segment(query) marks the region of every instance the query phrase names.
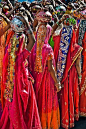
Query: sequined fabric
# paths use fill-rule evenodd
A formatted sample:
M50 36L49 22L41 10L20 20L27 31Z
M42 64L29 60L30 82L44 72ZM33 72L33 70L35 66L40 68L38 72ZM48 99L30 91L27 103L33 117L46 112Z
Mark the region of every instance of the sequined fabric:
M86 20L81 20L81 22L79 28L79 32L78 43L81 47L82 45L82 41L84 37L84 35L86 31Z
M80 105L79 103L80 107L80 116L82 116L86 117L86 33L85 31L84 37L82 42L83 48L82 56L83 58L82 73L82 79L80 87Z
M79 27L79 32L78 39L78 43L81 47L83 44L83 40L86 30L86 20L81 20ZM82 53L81 58L81 70L83 67L83 58L84 58Z
M12 35L14 36L10 39L10 48L8 50L9 55L8 58L8 68L7 69L8 73L5 86L4 95L5 99L6 99L11 102L13 97L13 91L14 83L15 69L16 55L17 50L18 52L19 42L19 36L15 34L16 35Z
M46 34L46 26L42 25L40 25L38 29L37 36L37 41L36 52L36 56L35 67L35 71L40 72L42 72L42 48L45 40Z
M58 55L57 69L57 77L61 82L61 78L62 79L65 68L66 63L67 55L71 41L72 31L72 26L65 26L67 27L63 27L61 35L60 47Z
M62 89L61 90L58 94L59 101L61 112L60 110L61 120L61 126L66 129L74 127L74 119L77 120L79 119L79 93L78 82L78 78L76 69L75 64L76 59L78 58L82 50L82 47L78 46L80 45L75 44L76 40L75 42L76 36L74 30L72 30L72 35L70 44L67 54L66 63L64 72L63 77L61 81L62 85ZM57 59L58 55L60 45L61 37L62 36L55 36L54 38L55 46L54 55L56 60L56 64L58 61Z

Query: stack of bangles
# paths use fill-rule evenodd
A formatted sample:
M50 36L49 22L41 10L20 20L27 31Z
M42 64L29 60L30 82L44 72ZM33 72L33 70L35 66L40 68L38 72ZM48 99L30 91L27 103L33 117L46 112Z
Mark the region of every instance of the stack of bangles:
M58 88L61 88L61 84L60 81L54 85L57 87L58 84Z
M59 26L60 25L62 21L61 20L55 23L58 25Z

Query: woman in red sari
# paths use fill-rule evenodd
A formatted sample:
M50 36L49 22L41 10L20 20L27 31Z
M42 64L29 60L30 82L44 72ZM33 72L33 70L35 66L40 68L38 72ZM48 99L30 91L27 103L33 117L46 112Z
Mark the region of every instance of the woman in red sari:
M31 75L28 70L28 63L27 59L30 54L30 52L35 41L33 36L32 31L30 27L23 16L21 15L17 15L19 16L15 16L11 22L11 26L13 30L8 34L6 42L7 48L3 61L3 65L2 84L2 89L1 87L2 93L2 97L3 113L0 122L0 128L3 129L41 129L41 126L37 108L35 96L32 84L33 79ZM25 35L23 34L26 29L26 34L29 38L29 42L27 46L27 49L25 49L25 45L24 43L25 39ZM10 28L10 24L9 24L0 30L0 36L4 34L4 32L8 30Z
M38 107L40 118L41 119L42 129L58 129L60 125L59 105L58 103L57 92L58 91L61 89L59 87L60 83L57 79L55 69L55 63L54 58L53 51L51 47L48 43L48 41L51 35L51 30L53 34L53 32L58 25L56 24L54 25L53 29L46 23L49 22L51 18L51 15L48 11L44 9L45 10L41 10L38 14L37 12L36 19L36 23L38 20L38 28L36 38L36 42L31 52L31 55L29 60L31 61L30 65L30 69L35 81L34 86ZM60 20L59 23L61 22ZM62 18L61 20L63 20Z
M77 42L81 47L82 45L83 49L81 59L81 67L82 65L81 69L82 77L80 88L80 116L85 116L86 118L86 9L82 11L81 10L79 14L81 21L80 19L80 23L77 31Z
M2 35L0 39L0 119L1 117L2 112L1 103L1 86L2 72L2 63L3 65L2 61L3 63L4 51L5 45L6 33ZM5 27L7 24L5 20L1 17L0 20L0 29Z
M79 57L82 50L82 48L78 45L76 43L75 38L76 40L74 29L73 31L72 26L69 25L68 21L64 22L65 25L64 25L60 34L61 35L55 36L53 37L54 43L54 51L55 59L57 67L57 78L61 81L62 85L63 88L61 90L58 95L59 97L60 106L61 114L61 126L66 129L74 127L74 117L76 121L77 120L79 119L79 96L78 79L78 74L80 77L80 73L79 65L80 65L79 61L80 61ZM67 26L66 24L67 22Z

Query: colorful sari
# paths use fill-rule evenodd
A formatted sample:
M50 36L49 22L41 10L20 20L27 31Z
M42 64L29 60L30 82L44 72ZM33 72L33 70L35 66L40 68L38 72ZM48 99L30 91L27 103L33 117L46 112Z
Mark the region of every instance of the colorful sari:
M6 43L7 47L7 48L3 61L3 67L2 86L2 104L4 107L2 116L0 122L0 128L3 129L41 129L41 126L37 108L35 96L33 88L31 79L33 80L32 76L31 75L28 70L28 63L27 59L30 54L26 49L23 49L23 48L25 37L23 34L21 36L15 35L13 31L8 34Z
M74 116L76 121L77 119L78 121L79 115L79 94L78 83L78 79L77 72L75 66L75 62L78 57L80 54L82 50L82 49L79 45L75 44L75 37L76 39L75 35L74 30L72 30L72 34L70 37L69 34L64 35L61 40L61 34L63 33L62 31L60 35L53 37L54 43L54 50L55 60L58 67L59 64L60 69L62 69L63 70L59 71L60 74L57 73L59 77L60 79L61 77L62 88L60 92L58 94L60 106L61 114L61 126L66 129L74 127ZM65 51L63 48L63 52L61 51L61 47L63 47L64 44ZM60 52L61 54L59 55L59 51L60 51L62 52ZM64 29L66 30L65 32L67 32L66 28ZM57 70L58 72L58 68L57 66ZM63 67L61 66L66 65ZM63 45L60 45L62 44L63 42ZM64 54L65 56L62 55ZM66 39L66 43L65 41ZM69 39L71 40L68 40ZM59 57L61 58L58 58Z
M49 71L48 70L47 61L49 60L53 60L53 64L55 64L54 59L53 51L51 47L48 43L48 41L50 37L51 31L51 27L49 26L45 27L44 25L40 25L38 30L37 33L37 41L31 52L30 59L28 60L32 61L30 63L30 69L33 76L35 80L34 87L36 95L37 102L38 106L39 113L41 121L42 129L47 129L45 128L50 129L50 128L54 129L58 129L60 125L60 121L59 108L57 94L56 88L54 84L54 81L51 76ZM38 46L40 46L40 50L42 50L41 57L42 57L41 60L41 66L42 70L41 72L37 71L41 69L36 69L36 60L38 52L37 49L38 51L37 47L38 48L37 44L38 42L42 44ZM38 35L39 37L39 35L43 37L39 39L41 40L39 41ZM43 33L47 33L45 35L45 37ZM38 67L40 67L39 65Z
M0 119L1 117L2 112L1 103L1 86L2 72L2 68L3 62L2 64L4 55L5 44L6 36L6 32L5 34L1 36L0 41ZM5 27L7 24L3 18L1 18L0 25L0 29Z
M82 78L80 88L80 105L79 103L80 107L80 116L85 116L86 118L86 20L82 20L77 31L77 41L79 45L83 47L83 49L81 57L81 64L82 68L81 66L82 70L81 68L82 72Z

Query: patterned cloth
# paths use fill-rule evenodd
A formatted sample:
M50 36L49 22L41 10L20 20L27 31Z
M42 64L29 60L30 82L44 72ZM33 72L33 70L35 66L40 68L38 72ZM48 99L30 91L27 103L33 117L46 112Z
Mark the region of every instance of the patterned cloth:
M79 27L79 34L78 43L81 47L82 45L82 40L83 40L86 29L86 20L82 20Z
M42 25L41 25L38 30L37 39L37 43L36 56L36 60L35 71L40 72L42 72L42 48L40 48L40 46L44 47L43 46L45 40L46 32L46 26Z
M57 77L61 82L61 80L63 76L64 71L66 63L67 54L69 49L70 41L71 43L72 30L72 26L67 26L63 27L61 35L60 47L58 56L57 69Z
M18 35L14 34L12 38L10 40L10 46L8 50L9 57L8 58L8 65L7 69L8 73L6 79L6 83L4 93L5 100L6 99L11 102L13 98L13 94L14 82L15 70L16 56L16 52L18 51L19 43L19 42L20 38L25 38L23 36L23 35L19 37Z
M49 22L52 18L52 16L50 12L46 11L47 12L41 11L36 15L36 19L39 21L44 22Z
M78 43L81 47L82 46L82 42L86 31L86 20L82 20L79 27L79 30ZM83 67L83 55L81 55L81 70Z

